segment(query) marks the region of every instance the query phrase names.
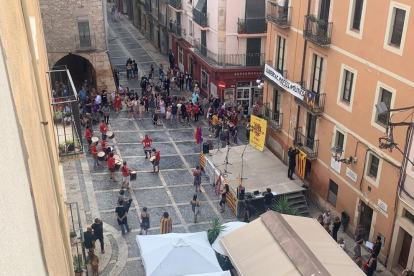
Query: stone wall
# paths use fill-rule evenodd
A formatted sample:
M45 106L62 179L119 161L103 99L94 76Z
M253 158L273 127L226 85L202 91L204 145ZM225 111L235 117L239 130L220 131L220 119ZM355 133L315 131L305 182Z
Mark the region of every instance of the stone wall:
M48 53L55 52L75 52L79 35L78 24L78 18L81 17L89 19L89 26L92 44L98 51L102 51L106 50L106 39L102 0L40 0L40 4L46 43Z

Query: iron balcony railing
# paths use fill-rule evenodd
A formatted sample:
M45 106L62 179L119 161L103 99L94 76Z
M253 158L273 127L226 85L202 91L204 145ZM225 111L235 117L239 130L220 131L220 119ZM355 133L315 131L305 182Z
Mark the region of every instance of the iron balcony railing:
M304 135L301 131L302 131L301 127L297 127L299 128L295 128L294 144L295 146L300 148L301 150L307 154L307 158L310 159L316 159L318 156L318 152L319 140L311 139Z
M209 27L209 14L207 13L203 13L195 8L193 8L193 22L197 24L203 28L208 27Z
M297 103L313 114L316 115L320 114L324 112L325 98L326 94L324 93L316 93L306 89L305 88L306 92L302 101L301 99L295 97L295 102ZM304 87L303 83L301 87Z
M172 33L174 35L178 37L182 37L186 35L186 30L181 27L183 26L179 24L176 22L172 22L174 21L170 20L169 27L168 26L168 31Z
M177 10L181 10L182 8L182 0L169 0L169 5L173 8Z
M65 66L54 67L54 68L48 72L51 84L52 98L53 120L59 153L60 157L75 155L79 155L84 153L81 135L81 129L80 114L76 91L69 70L67 70Z
M282 130L283 114L277 111L276 112L270 109L269 106L270 106L268 102L263 105L263 109L262 113L263 117L267 122L269 126L270 127L275 130Z
M318 19L314 16L312 15L310 16L305 16L304 29L303 35L305 39L314 43L321 46L325 46L331 44L331 39L333 22L326 22L326 21L322 19Z
M96 50L96 39L95 34L87 34L83 35L75 35L75 47L77 51L92 51Z
M291 7L283 6L279 6L276 2L270 1L269 1L267 5L267 19L271 22L282 28L289 28L291 25Z
M194 39L194 43L195 53L197 54L213 67L227 68L236 67L259 67L263 64L265 57L265 53L258 53L236 54L218 54L211 51L205 46L200 43L200 39Z
M241 34L257 34L266 33L267 29L266 18L262 17L264 18L256 18L238 19L238 33Z

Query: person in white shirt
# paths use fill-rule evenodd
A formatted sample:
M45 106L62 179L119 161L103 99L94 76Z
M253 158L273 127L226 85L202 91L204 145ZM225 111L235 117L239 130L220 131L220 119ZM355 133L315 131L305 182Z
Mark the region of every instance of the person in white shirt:
M324 224L326 224L330 225L331 215L330 211L328 208L325 213L323 215L323 220Z
M344 251L346 247L345 240L344 242L343 238L339 238L338 240L338 244Z
M96 103L96 104L101 105L101 103L102 99L100 94L98 91L95 99Z

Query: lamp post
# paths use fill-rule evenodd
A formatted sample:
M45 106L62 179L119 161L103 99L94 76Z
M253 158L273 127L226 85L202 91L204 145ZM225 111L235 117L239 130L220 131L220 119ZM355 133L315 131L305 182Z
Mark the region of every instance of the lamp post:
M341 147L337 145L337 146L332 147L331 150L332 155L335 161L344 163L348 164L355 163L357 162L357 158L352 156L351 156L347 158L341 158L343 151Z
M257 88L261 90L261 88L262 90L264 86L264 82L261 77L260 75L256 81L257 85L258 84Z

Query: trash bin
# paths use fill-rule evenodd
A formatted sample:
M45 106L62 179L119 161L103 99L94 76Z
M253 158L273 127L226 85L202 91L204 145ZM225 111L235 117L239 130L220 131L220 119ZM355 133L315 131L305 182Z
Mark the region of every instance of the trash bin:
M343 231L345 232L349 223L350 218L348 214L345 211L341 213L341 223L343 227Z
M209 143L205 142L203 144L203 154L208 154L209 152Z

